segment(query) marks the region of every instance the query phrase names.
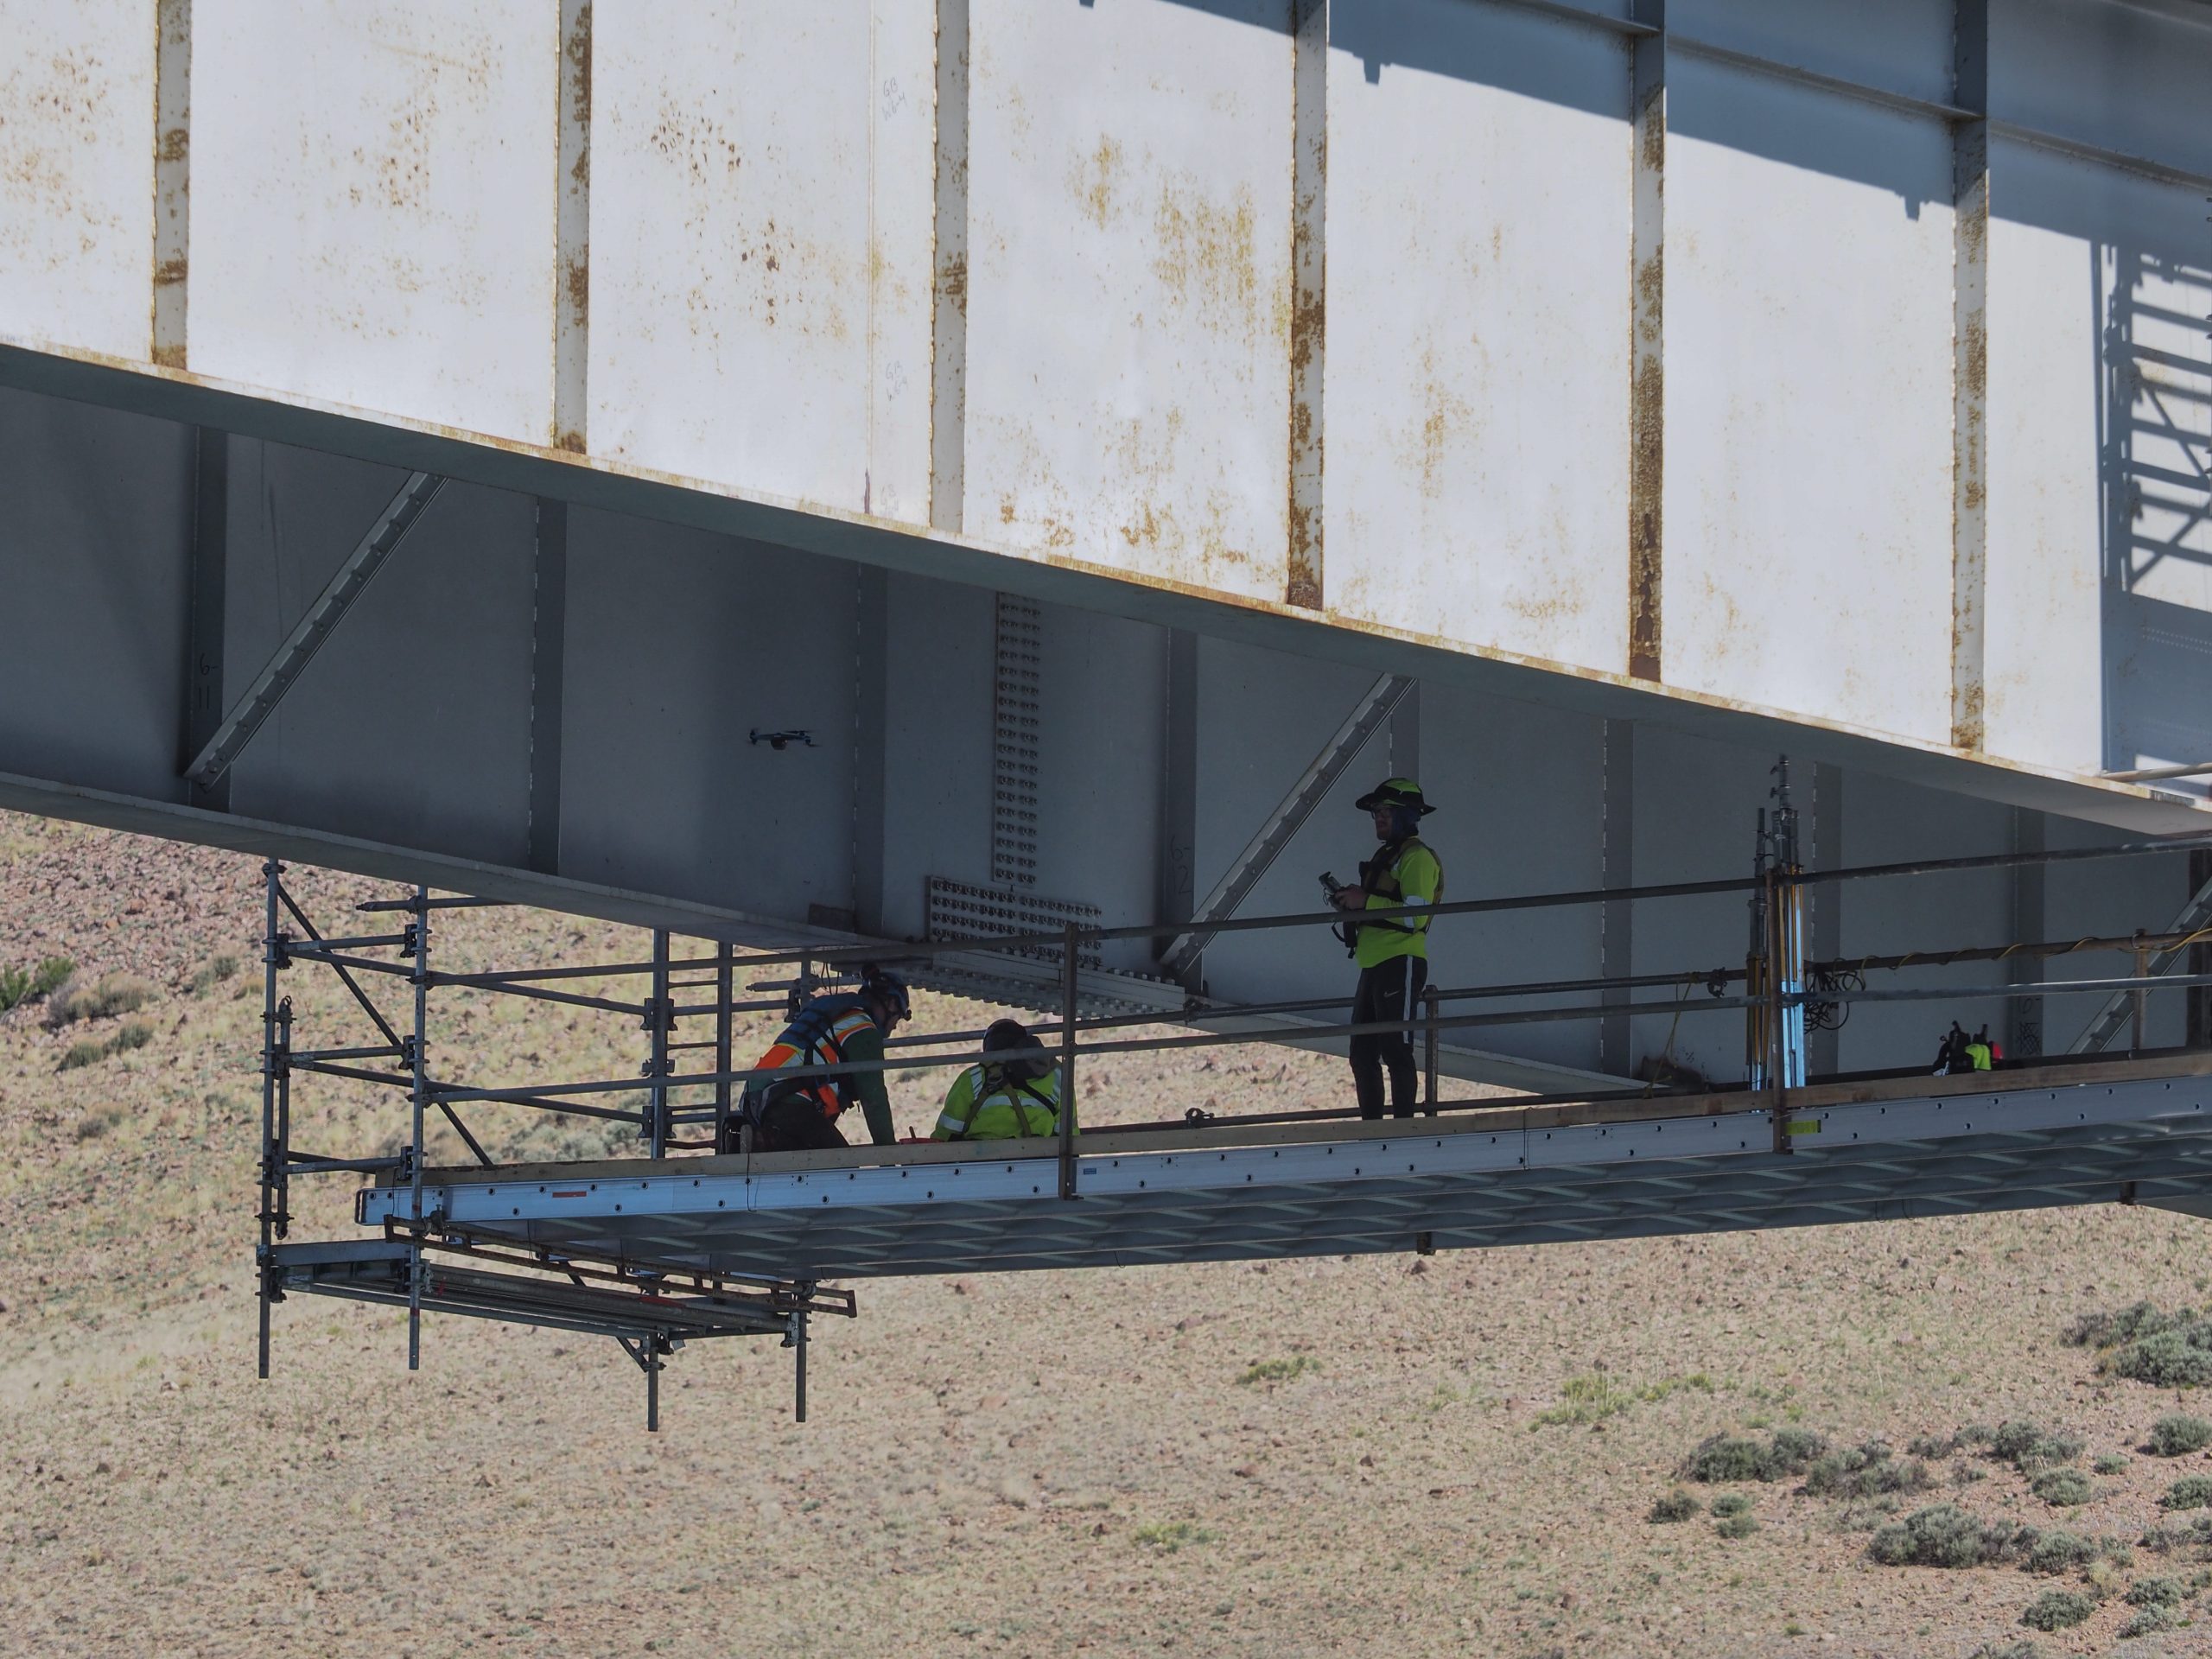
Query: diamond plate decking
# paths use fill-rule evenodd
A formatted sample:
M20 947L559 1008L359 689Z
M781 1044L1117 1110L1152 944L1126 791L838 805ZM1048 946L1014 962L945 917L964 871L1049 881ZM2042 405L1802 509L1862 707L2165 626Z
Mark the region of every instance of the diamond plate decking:
M425 1190L435 1230L620 1262L636 1259L806 1280L1344 1254L1463 1248L1836 1223L2119 1201L2184 1203L2212 1197L2212 1078L2110 1065L2078 1082L2056 1072L2022 1073L2003 1090L1934 1078L1885 1098L1834 1098L1848 1090L1813 1090L1792 1110L1794 1151L1774 1151L1770 1116L1743 1097L1624 1121L1573 1122L1571 1110L1490 1111L1404 1122L1094 1135L1084 1139L1077 1202L1058 1199L1048 1142L1033 1152L941 1147L433 1173ZM406 1215L407 1192L378 1185L360 1193L356 1213L370 1226Z

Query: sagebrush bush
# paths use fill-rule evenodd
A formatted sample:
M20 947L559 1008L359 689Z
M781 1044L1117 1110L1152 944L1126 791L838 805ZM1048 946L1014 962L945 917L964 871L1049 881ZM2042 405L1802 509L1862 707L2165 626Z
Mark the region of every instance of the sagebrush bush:
M1986 1644L1969 1656L1967 1659L2041 1659L2041 1650L2034 1642L2024 1639L2018 1642L2001 1647L1994 1643Z
M2031 1473L2043 1467L2070 1462L2082 1452L2083 1443L2079 1437L2045 1430L2031 1421L2016 1421L2003 1423L1989 1436L1988 1451L1991 1457L2011 1463L2024 1473Z
M2075 1507L2088 1503L2093 1496L2093 1488L2088 1478L2075 1469L2061 1467L2046 1470L2037 1475L2031 1483L2031 1491L2035 1497L2054 1507Z
M2135 1606L2177 1605L2184 1598L2183 1587L2178 1580L2169 1576L2157 1576L2139 1580L2126 1592L2125 1598L2128 1604Z
M1896 1460L1889 1446L1883 1441L1871 1441L1821 1457L1808 1468L1802 1490L1809 1496L1865 1497L1887 1493L1923 1491L1935 1484L1933 1472L1917 1458L1902 1463Z
M1766 1445L1751 1438L1716 1434L1700 1443L1684 1465L1686 1478L1707 1484L1747 1481L1770 1482L1802 1472L1824 1452L1825 1443L1819 1435L1800 1429L1786 1428L1777 1431Z
M2120 1627L2118 1634L2124 1638L2147 1635L2179 1628L2186 1622L2177 1609L2164 1605L2154 1605L2141 1608Z
M2175 1511L2212 1508L2212 1476L2191 1475L2175 1481L2161 1501L2162 1507Z
M2094 1459L2092 1465L2093 1472L2101 1475L2110 1476L2122 1473L2130 1466L2128 1459L2116 1454L2102 1454Z
M1711 1511L1715 1516L1723 1518L1749 1512L1752 1506L1749 1497L1740 1493L1730 1493L1715 1497L1710 1506Z
M1869 1554L1878 1563L1894 1566L1913 1565L1953 1568L1971 1567L2000 1557L2012 1546L2012 1531L2002 1524L1992 1529L1955 1505L1946 1502L1915 1511L1902 1522L1879 1529L1869 1546Z
M1723 1539L1735 1540L1751 1535L1758 1530L1758 1524L1754 1516L1747 1512L1730 1515L1716 1521L1714 1529L1716 1534Z
M1945 1436L1926 1435L1916 1436L1909 1442L1906 1450L1910 1457L1928 1460L1937 1460L1948 1457L1960 1449L1963 1440L1963 1433Z
M2196 1387L2212 1383L2212 1318L2185 1306L2168 1314L2145 1300L2122 1310L2085 1316L2066 1332L2068 1341L2101 1350L2096 1367L2101 1372L2167 1388Z
M2042 1593L2024 1611L2020 1623L2044 1631L2055 1631L2076 1625L2087 1620L2094 1610L2094 1602L2089 1598L2073 1590L2054 1589Z
M2144 1449L2152 1455L2169 1458L2185 1455L2212 1445L2212 1421L2195 1415L2182 1414L2161 1417L2152 1427Z
M2022 1564L2026 1571L2055 1576L2084 1566L2095 1558L2099 1551L2094 1541L2075 1533L2055 1528L2047 1531L2030 1529L2024 1536L2021 1547Z
M112 1052L118 1052L134 1050L148 1046L156 1033L152 1021L136 1016L124 1019L112 1039Z
M105 1042L89 1039L80 1039L71 1045L60 1060L58 1069L65 1071L95 1065L107 1057L110 1051Z
M217 954L195 971L189 984L194 995L203 994L215 986L229 980L238 973L240 964L238 956L226 952Z
M1651 1523L1663 1524L1684 1522L1698 1514L1703 1507L1699 1500L1685 1490L1675 1488L1655 1501L1647 1518Z

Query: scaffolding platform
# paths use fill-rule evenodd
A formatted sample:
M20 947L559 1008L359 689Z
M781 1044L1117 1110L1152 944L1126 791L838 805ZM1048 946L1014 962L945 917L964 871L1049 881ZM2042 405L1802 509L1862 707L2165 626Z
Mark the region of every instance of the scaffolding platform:
M2212 1056L2152 1059L1790 1090L1779 1135L1770 1093L1452 1112L1433 1118L1084 1133L1077 1162L1077 1200L1060 1198L1051 1141L425 1171L423 1205L432 1237L506 1244L618 1264L639 1261L791 1281L1454 1249L1850 1222L2110 1202L2182 1204L2212 1199ZM357 1219L380 1230L407 1225L411 1192L389 1178L358 1193Z

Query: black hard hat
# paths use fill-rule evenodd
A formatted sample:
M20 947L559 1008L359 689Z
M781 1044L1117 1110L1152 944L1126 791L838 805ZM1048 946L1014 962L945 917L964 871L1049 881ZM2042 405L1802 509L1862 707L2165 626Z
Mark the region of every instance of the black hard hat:
M858 993L863 997L878 999L900 1020L911 1016L911 997L906 984L896 976L869 964L863 970Z
M1420 785L1414 779L1401 777L1387 779L1356 802L1357 810L1370 812L1382 807L1402 808L1410 811L1417 817L1425 816L1436 809L1425 803Z
M1017 1078L1038 1079L1052 1070L1052 1062L1046 1058L1044 1043L1017 1020L1002 1019L993 1022L986 1032L982 1044L985 1054L1005 1057L995 1063L1007 1074Z

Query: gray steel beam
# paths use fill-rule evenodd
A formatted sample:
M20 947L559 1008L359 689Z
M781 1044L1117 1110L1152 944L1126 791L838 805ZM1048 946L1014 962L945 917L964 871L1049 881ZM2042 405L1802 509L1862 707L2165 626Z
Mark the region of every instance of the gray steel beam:
M565 502L542 498L537 500L534 556L527 859L531 870L551 874L559 869L565 668L569 510Z
M221 723L224 706L227 581L229 435L218 429L200 428L196 432L187 647L187 677L181 757L196 756L212 741ZM225 776L207 785L191 783L188 796L192 805L219 811L228 810L229 780Z
M1268 816L1192 916L1192 925L1178 936L1160 959L1170 976L1184 973L1213 936L1208 925L1230 918L1370 739L1415 683L1408 677L1387 673L1373 683L1285 797Z
M2077 1054L2101 1051L2129 1021L2135 992L2115 992L2068 1051ZM2204 880L2164 932L2190 935L2212 925L2212 880ZM2177 944L2152 953L2145 965L2145 979L2153 980L2170 972L2183 959L2190 946Z
M269 660L185 773L194 784L203 789L212 785L231 766L442 486L444 478L418 471L409 477L341 564L315 602Z

